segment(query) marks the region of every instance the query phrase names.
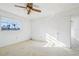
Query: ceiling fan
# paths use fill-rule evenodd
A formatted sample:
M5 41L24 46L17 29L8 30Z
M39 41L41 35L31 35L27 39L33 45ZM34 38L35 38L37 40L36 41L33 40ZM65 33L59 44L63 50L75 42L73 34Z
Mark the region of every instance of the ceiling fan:
M32 3L26 3L26 6L25 7L23 6L15 5L15 7L25 8L27 11L27 14L30 14L32 10L33 11L40 12L42 11L33 7L36 6Z

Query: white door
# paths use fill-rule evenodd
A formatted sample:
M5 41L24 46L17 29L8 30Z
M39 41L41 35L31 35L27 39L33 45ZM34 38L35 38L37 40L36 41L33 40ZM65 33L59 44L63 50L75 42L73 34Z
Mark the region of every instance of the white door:
M79 48L79 16L72 16L71 19L72 23L71 21L71 47L74 48Z

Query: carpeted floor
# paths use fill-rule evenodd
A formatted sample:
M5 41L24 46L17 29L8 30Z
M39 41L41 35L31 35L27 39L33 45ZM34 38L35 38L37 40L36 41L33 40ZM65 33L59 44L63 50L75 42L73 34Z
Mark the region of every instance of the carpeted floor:
M47 43L45 42L36 41L28 40L30 41L26 41L15 44L4 47L0 48L0 55L3 56L78 56L79 54L79 50L74 50L66 48L52 47L42 47Z

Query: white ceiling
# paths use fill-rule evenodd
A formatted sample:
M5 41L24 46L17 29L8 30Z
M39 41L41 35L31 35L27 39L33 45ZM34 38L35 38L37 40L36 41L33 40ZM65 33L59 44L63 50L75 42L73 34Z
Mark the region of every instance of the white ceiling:
M36 3L34 4L39 6L38 10L39 9L43 10L42 11L41 13L34 12L29 15L27 15L27 11L24 9L13 6L16 4L12 3L1 3L0 5L0 9L3 10L4 10L17 15L20 16L27 18L31 18L40 17L48 16L52 15L52 16L63 11L69 10L75 8L79 7L79 4L76 3L72 4L74 3L67 4L69 3ZM25 4L21 3L17 3L17 5L20 5L25 6Z

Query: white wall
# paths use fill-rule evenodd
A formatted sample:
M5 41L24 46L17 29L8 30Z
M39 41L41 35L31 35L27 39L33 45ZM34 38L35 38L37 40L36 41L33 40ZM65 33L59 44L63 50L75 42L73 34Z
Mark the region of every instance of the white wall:
M56 39L56 43L58 41L61 42L62 44L64 44L64 47L70 47L70 23L69 23L69 17L50 17L49 15L48 17L41 17L41 18L39 18L32 21L32 38L34 40L46 41L47 39L51 38L52 40L51 41L53 41L53 39L55 40ZM49 35L46 37L46 35ZM49 36L49 37L48 36ZM48 38L47 37L48 37ZM52 43L53 43L53 42Z
M55 20L50 20L50 17L46 18L47 17L43 18L39 18L39 20L37 19L32 21L32 38L35 40L47 41L45 39L46 33L50 33L52 35L57 34L56 33L57 30L53 29L55 27L56 29L56 27L55 23L56 25ZM57 35L55 35L55 36L56 36Z
M5 11L0 10L0 17L5 17L12 18L12 19L20 21L22 24L21 30L17 31L1 31L0 29L0 47L6 46L7 45L16 43L22 41L31 39L31 25L30 20L22 18L16 15L9 13ZM0 18L0 20L1 20L1 19Z

